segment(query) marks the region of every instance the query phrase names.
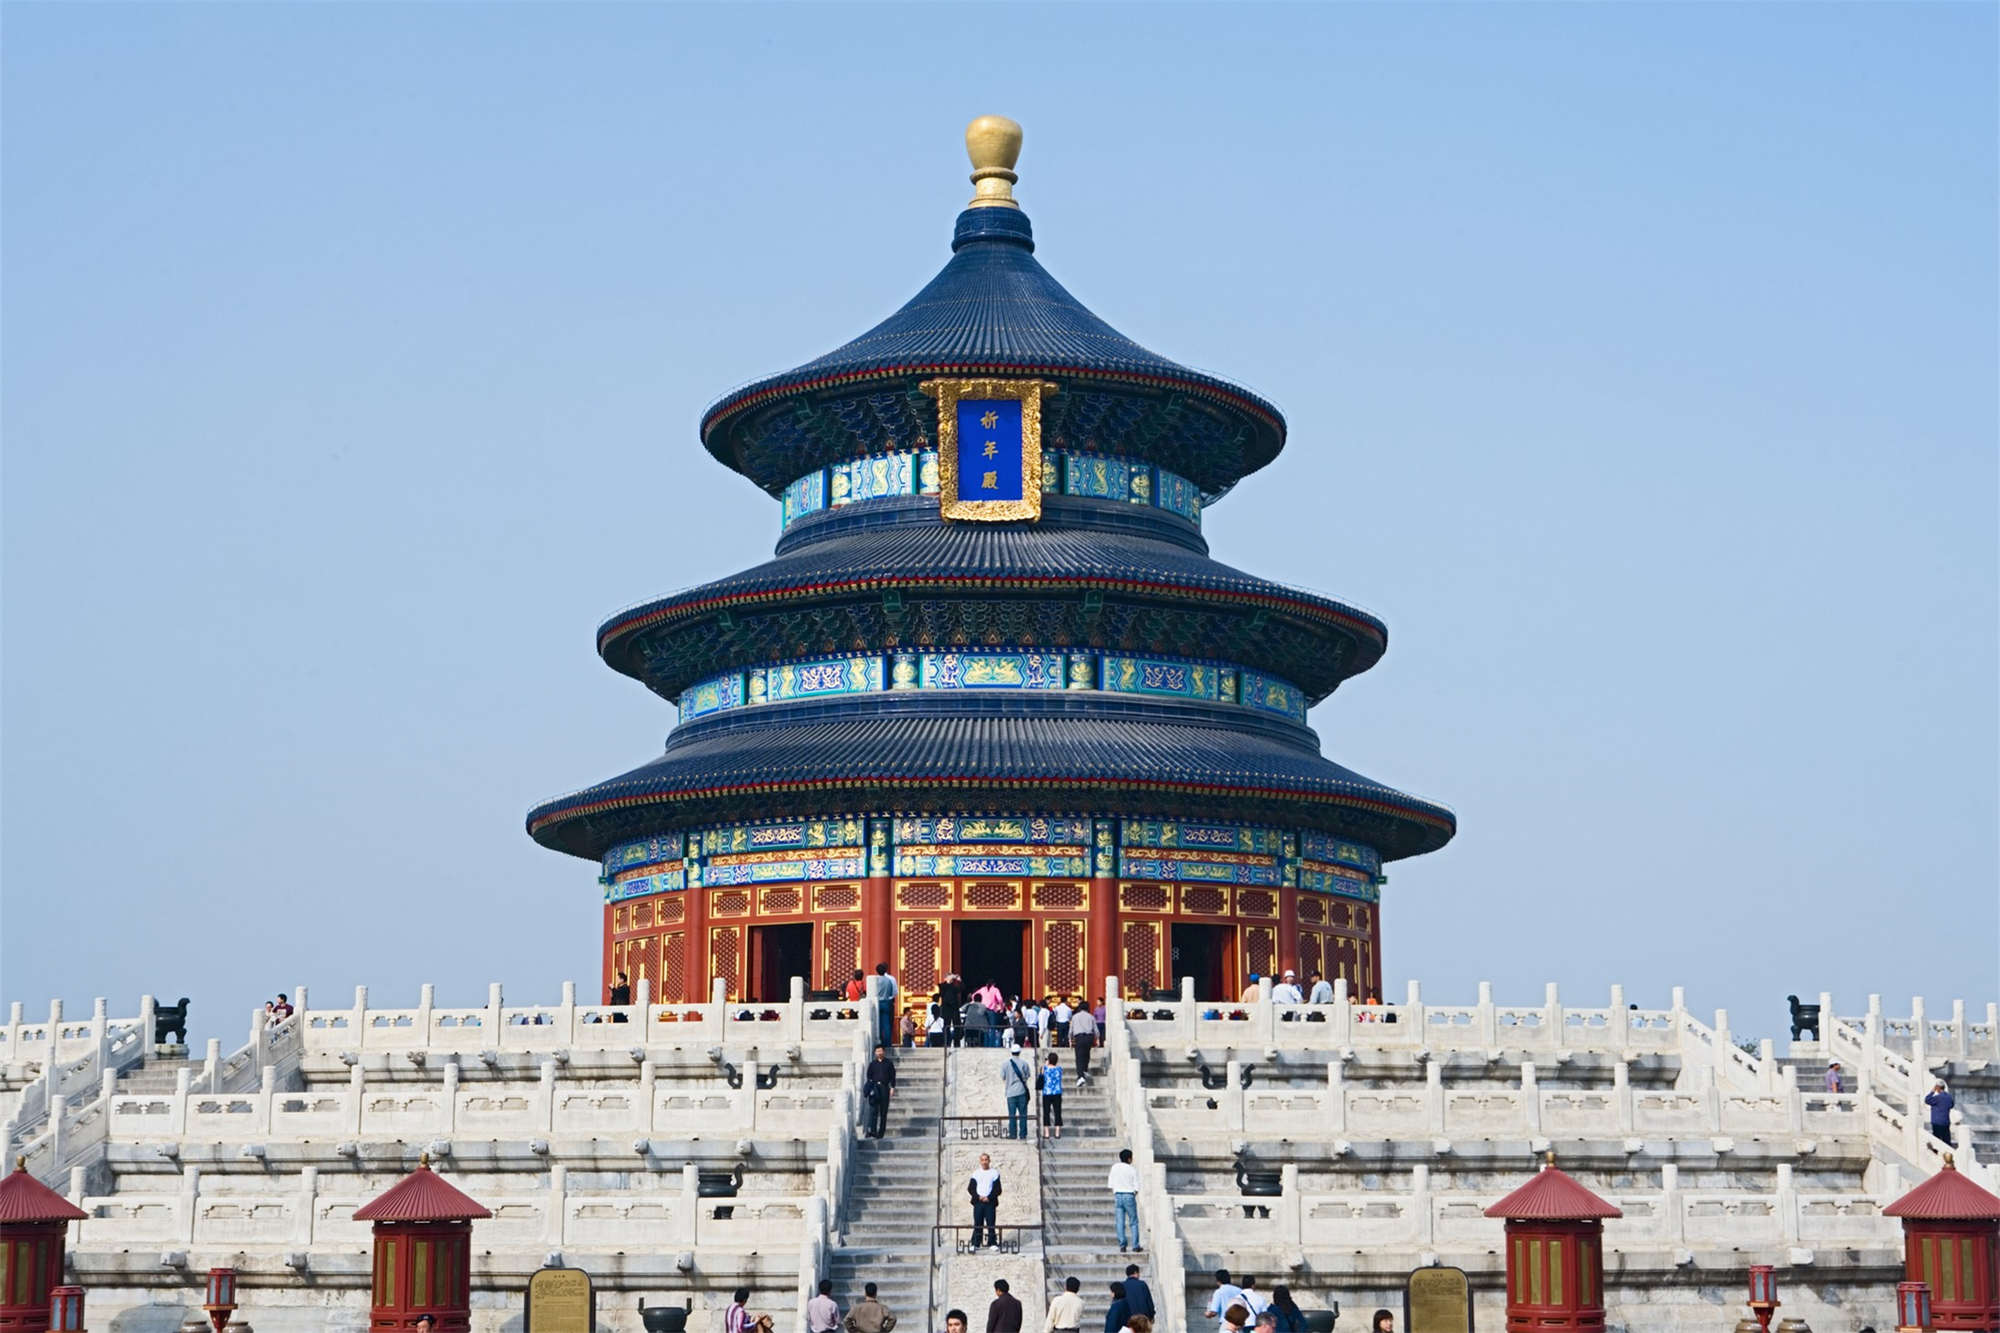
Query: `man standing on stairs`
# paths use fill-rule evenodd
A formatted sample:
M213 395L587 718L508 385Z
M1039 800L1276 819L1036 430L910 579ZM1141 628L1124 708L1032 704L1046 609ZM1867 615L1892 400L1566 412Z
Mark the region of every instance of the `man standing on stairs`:
M1120 1253L1139 1248L1139 1234L1136 1198L1141 1180L1133 1162L1133 1151L1127 1147L1119 1152L1117 1161L1110 1169L1107 1184L1113 1195L1115 1227Z
M986 1333L1022 1333L1024 1315L1021 1302L1010 1294L1009 1285L1004 1278L994 1282L995 1297L989 1306L986 1329Z
M1009 1048L1008 1057L1002 1069L1003 1087L1007 1109L1007 1137L1012 1140L1029 1138L1028 1105L1031 1087L1032 1069L1022 1057L1020 1045L1014 1045Z
M886 1045L894 1042L896 1031L895 1017L898 988L895 978L891 975L888 963L882 962L877 964L876 973L878 978L877 993L879 1011L877 1035L879 1043Z
M1069 1033L1077 1057L1078 1087L1088 1086L1090 1055L1096 1043L1097 1025L1092 1012L1087 1007L1079 1007L1073 1013L1069 1021Z
M867 1118L865 1123L867 1136L874 1139L884 1138L889 1107L896 1080L896 1067L888 1057L885 1046L878 1042L874 1049L874 1057L866 1067L863 1094Z
M976 1250L980 1246L983 1226L987 1244L998 1248L996 1224L998 1203L1002 1192L1000 1172L991 1166L990 1154L981 1153L978 1166L968 1181L968 1194L971 1202L972 1220L971 1249Z
M1045 1326L1046 1333L1080 1333L1084 1306L1080 1293L1080 1279L1071 1275L1064 1281L1064 1290L1051 1301L1048 1308Z
M1124 1282L1128 1308L1133 1315L1142 1315L1149 1319L1156 1319L1157 1315L1154 1300L1148 1284L1140 1277L1141 1270L1138 1264L1127 1264Z
M817 1288L817 1293L806 1305L807 1333L839 1333L840 1317L838 1306L832 1295L833 1285L831 1279L820 1279Z

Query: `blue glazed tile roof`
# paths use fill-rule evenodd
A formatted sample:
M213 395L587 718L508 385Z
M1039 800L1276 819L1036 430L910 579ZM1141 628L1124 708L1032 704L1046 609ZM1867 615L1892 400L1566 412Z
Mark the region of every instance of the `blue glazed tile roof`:
M1074 599L1078 590L1101 589L1109 596L1145 601L1206 603L1240 611L1245 624L1258 611L1346 651L1322 653L1306 663L1260 659L1257 631L1242 628L1239 659L1296 680L1314 701L1331 692L1341 680L1372 667L1386 648L1387 629L1378 618L1343 604L1246 574L1187 547L1139 533L1049 522L1022 525L946 524L934 521L829 531L824 540L787 544L782 555L741 573L621 612L599 627L599 652L608 664L670 696L706 672L735 664L691 660L680 652L671 678L648 666L643 649L649 640L685 625L689 634L712 635L714 614L792 601L817 602L889 590L939 590L989 598L998 591ZM717 638L715 652L726 653L731 647Z
M760 379L723 397L704 414L700 432L717 459L768 486L804 458L802 441L787 438L800 424L781 413L752 430L744 416L779 403L833 395L867 408L865 424L848 423L857 440L873 443L907 433L910 426L884 382L963 373L1042 374L1057 381L1126 386L1143 397L1180 396L1203 402L1206 413L1183 415L1182 432L1200 433L1204 417L1227 428L1203 437L1204 459L1179 466L1209 493L1218 493L1276 456L1284 442L1284 420L1271 403L1225 380L1178 364L1135 343L1082 305L1035 260L1030 225L1024 214L1007 208L967 209L958 220L953 257L931 282L897 312L858 338L792 370ZM1093 393L1082 406L1079 421L1050 423L1075 434L1078 448L1094 429L1108 426L1109 398ZM1069 409L1060 392L1049 406L1058 418ZM1143 429L1136 419L1118 428L1114 438Z
M545 846L593 859L635 831L661 831L753 809L769 816L867 812L958 812L1025 807L1054 813L1219 815L1224 812L1326 831L1374 845L1386 860L1428 852L1450 840L1456 819L1448 810L1381 785L1320 756L1312 731L1279 719L1249 718L1223 705L1114 699L1088 694L965 694L909 694L766 706L753 713L720 714L679 728L661 757L619 777L538 807L528 815L528 831Z

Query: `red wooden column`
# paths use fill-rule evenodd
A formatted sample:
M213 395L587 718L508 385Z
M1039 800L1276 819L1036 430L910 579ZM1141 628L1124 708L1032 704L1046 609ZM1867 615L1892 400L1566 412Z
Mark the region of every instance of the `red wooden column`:
M1938 1330L2000 1330L2000 1198L1959 1174L1950 1153L1937 1173L1883 1209L1885 1215L1902 1218L1906 1250L1906 1281L1927 1283L1932 1297L1932 1327Z
M1485 1216L1505 1218L1506 1324L1507 1333L1601 1333L1606 1328L1603 1291L1602 1218L1623 1216L1621 1211L1556 1168L1551 1153L1541 1172L1485 1211Z
M87 1214L28 1174L23 1160L17 1159L15 1170L0 1181L0 1329L8 1333L43 1333L50 1328L51 1294L62 1282L67 1223L87 1219Z
M859 965L871 977L877 964L887 962L898 977L899 988L903 985L892 930L892 907L891 850L889 844L890 822L885 818L868 820L867 876L862 889L861 957ZM828 984L845 984L847 978L843 977Z
M1116 975L1127 994L1132 992L1120 938L1116 842L1117 820L1101 819L1093 822L1088 926L1083 974L1085 990L1083 1001L1088 1006L1097 996L1106 977ZM1113 996L1103 996L1107 1003Z
M373 1221L374 1259L370 1322L371 1333L413 1329L418 1318L427 1315L435 1319L436 1333L469 1333L470 1247L472 1220L491 1217L491 1212L434 1173L424 1157L415 1171L354 1213L355 1220Z

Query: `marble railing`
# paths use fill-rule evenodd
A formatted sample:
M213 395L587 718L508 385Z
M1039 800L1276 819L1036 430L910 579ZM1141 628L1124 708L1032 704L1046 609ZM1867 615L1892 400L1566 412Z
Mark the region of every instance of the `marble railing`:
M1134 1162L1143 1183L1138 1202L1141 1237L1150 1256L1153 1280L1163 1297L1158 1306L1158 1333L1187 1333L1186 1302L1175 1297L1186 1289L1186 1275L1183 1245L1174 1210L1174 1198L1167 1189L1165 1164L1155 1155L1155 1126L1147 1091L1143 1085L1141 1062L1135 1049L1118 978L1109 976L1105 983L1107 1072L1115 1117L1123 1140L1133 1146Z
M1629 1009L1621 987L1613 986L1606 1007L1564 1006L1554 983L1547 987L1544 1003L1534 1006L1500 1005L1492 1002L1490 983L1480 983L1477 1005L1426 1005L1418 982L1410 981L1404 1002L1363 1006L1348 999L1345 981L1335 983L1335 1002L1321 1005L1272 1004L1268 979L1260 987L1260 999L1245 1004L1194 1000L1191 980L1183 982L1182 998L1172 1001L1127 1001L1135 1044L1146 1047L1231 1046L1284 1050L1337 1048L1437 1054L1454 1052L1548 1054L1599 1052L1630 1055L1680 1050L1688 1017L1678 987L1670 1010Z
M1964 1110L1956 1107L1951 1115L1957 1148L1948 1147L1929 1131L1929 1109L1922 1099L1930 1089L1932 1063L1948 1058L1984 1058L1939 1056L1925 1045L1925 1026L1919 1021L1912 1035L1914 1044L1908 1056L1895 1050L1883 1039L1879 1001L1871 996L1871 1009L1859 1028L1833 1015L1831 996L1823 996L1820 1052L1853 1070L1872 1141L1907 1162L1922 1178L1941 1168L1949 1152L1958 1169L1989 1190L2000 1186L2000 1173L1979 1161L1977 1151L1964 1129ZM1974 1025L1959 1024L1959 1035L1970 1038Z
M677 1190L571 1193L563 1165L549 1168L546 1189L497 1195L458 1179L495 1216L475 1224L481 1250L519 1250L541 1255L553 1250L630 1251L635 1245L662 1250L697 1248L745 1254L789 1246L788 1234L804 1236L816 1199L806 1193L700 1198L695 1165L681 1169ZM81 1169L72 1178L72 1199L90 1215L75 1232L77 1250L102 1251L139 1247L282 1256L296 1268L309 1269L313 1252L366 1252L370 1224L353 1220L353 1211L380 1191L345 1178L324 1186L317 1168L307 1167L288 1182L254 1190L203 1191L201 1171L189 1168L174 1191L83 1196Z
M149 1044L154 1008L153 997L143 996L137 1019L110 1019L106 999L96 999L90 1019L64 1020L62 1001L52 1001L47 1022L23 1022L21 1003L12 1003L8 1023L0 1029L0 1066L26 1081L15 1098L1 1146L11 1149L43 1130L51 1100L58 1097L74 1100L98 1088L105 1073L119 1071L141 1061Z
M1867 1134L1859 1096L1798 1089L1786 1078L1775 1091L1731 1089L1702 1073L1678 1088L1631 1086L1624 1061L1612 1065L1613 1083L1607 1088L1542 1088L1535 1063L1523 1063L1517 1086L1487 1081L1447 1083L1439 1063L1426 1063L1423 1082L1393 1088L1349 1084L1343 1061L1330 1061L1325 1082L1317 1087L1275 1082L1268 1071L1254 1071L1251 1087L1243 1087L1243 1061L1229 1060L1222 1089L1150 1086L1143 1091L1154 1122L1172 1137L1205 1132L1295 1139L1316 1133L1375 1140L1529 1140L1712 1139L1725 1137L1862 1138Z
M1212 1253L1268 1247L1290 1252L1341 1253L1379 1248L1485 1252L1499 1244L1503 1223L1483 1215L1494 1196L1430 1190L1428 1167L1414 1167L1410 1191L1376 1190L1338 1194L1303 1194L1295 1164L1281 1168L1282 1195L1248 1201L1236 1194L1176 1195L1171 1209L1189 1244ZM1681 1190L1675 1165L1666 1164L1658 1191L1598 1191L1624 1211L1624 1217L1604 1223L1604 1244L1609 1252L1733 1249L1756 1253L1814 1248L1901 1250L1901 1232L1895 1220L1881 1216L1881 1202L1869 1194L1802 1194L1794 1188L1790 1166L1780 1165L1772 1192ZM1244 1217L1245 1202L1257 1204L1257 1217Z
M623 1051L635 1047L734 1045L787 1043L846 1048L857 1030L869 1028L868 1006L805 1000L802 981L794 978L790 1000L780 1003L728 1002L719 980L708 1003L652 1003L646 980L636 983L636 1003L624 1006L576 1003L574 983L564 983L558 1004L508 1006L499 983L492 984L484 1007L439 1006L432 985L422 985L417 1006L403 1009L370 1007L367 987L358 987L351 1008L309 1010L303 986L297 1001L307 1055L355 1056L379 1053L414 1055L491 1052L548 1053L559 1050Z
M1867 1013L1836 1020L1856 1031L1867 1031L1872 1024L1880 1045L1907 1058L1921 1052L1928 1061L2000 1061L2000 1004L1987 1003L1983 1016L1969 1018L1965 1000L1953 1000L1949 1019L1928 1015L1923 997L1912 997L1910 1013L1904 1017L1883 1013L1880 995L1869 995ZM1821 1015L1831 1020L1836 1013L1832 995L1820 994Z
M257 1090L232 1093L197 1092L184 1085L163 1093L111 1093L107 1130L115 1143L277 1144L338 1139L412 1140L466 1134L485 1139L578 1138L617 1135L732 1133L743 1137L818 1138L853 1100L851 1066L832 1079L777 1068L777 1087L758 1089L761 1068L754 1059L737 1066L741 1086L732 1088L719 1068L704 1064L702 1077L662 1076L652 1059L639 1064L630 1080L559 1080L556 1060L543 1062L538 1082L462 1082L458 1064L446 1063L436 1083L373 1080L360 1064L350 1068L347 1086L280 1090L276 1068L267 1067Z

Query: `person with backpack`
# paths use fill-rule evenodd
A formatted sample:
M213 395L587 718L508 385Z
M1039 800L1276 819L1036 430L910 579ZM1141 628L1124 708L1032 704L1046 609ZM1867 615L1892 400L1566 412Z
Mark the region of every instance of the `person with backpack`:
M1028 1102L1032 1085L1032 1068L1022 1057L1020 1045L1010 1046L1007 1058L1002 1067L1003 1091L1007 1108L1007 1138L1012 1139L1028 1139Z

